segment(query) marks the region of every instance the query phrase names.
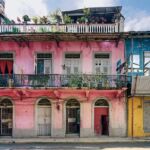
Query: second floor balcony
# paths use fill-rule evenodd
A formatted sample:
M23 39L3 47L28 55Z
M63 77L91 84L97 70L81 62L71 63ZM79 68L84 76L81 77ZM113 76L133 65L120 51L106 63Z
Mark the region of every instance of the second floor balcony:
M7 24L0 25L0 33L13 33L17 34L24 33L59 33L57 32L64 33L114 33L123 32L123 30L119 28L119 23L114 23L110 24L44 24L46 25L40 24L13 24L5 25Z
M0 86L1 88L18 87L22 87L28 88L26 87L37 88L43 88L41 87L48 88L76 88L80 89L84 88L93 89L101 89L99 90L108 89L120 89L127 86L127 83L130 82L130 77L123 75L100 75L76 74L64 75L54 74L38 75L32 74L28 75L18 74L14 74L12 75L0 75Z

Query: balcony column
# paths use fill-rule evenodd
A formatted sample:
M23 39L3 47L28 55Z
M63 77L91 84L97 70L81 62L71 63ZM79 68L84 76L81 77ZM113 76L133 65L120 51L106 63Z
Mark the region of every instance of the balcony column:
M80 137L92 137L94 134L92 127L92 103L88 101L82 101L84 102L80 102Z
M88 33L89 33L89 25L86 24L86 28L85 32Z
M60 98L59 100L57 99L56 101L52 101L52 107L51 105L52 111L51 126L51 136L54 137L64 137L65 135L65 130L63 120L64 109L63 104L63 102Z
M117 21L115 24L115 32L119 32L118 26L119 24Z

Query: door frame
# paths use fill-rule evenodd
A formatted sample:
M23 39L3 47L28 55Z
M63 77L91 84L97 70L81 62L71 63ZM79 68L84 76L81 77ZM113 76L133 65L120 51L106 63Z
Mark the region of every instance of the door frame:
M68 115L67 115L67 109L72 109L73 108L76 109L76 112L78 108L80 112L80 106L79 107L78 106L73 106L73 107L66 107L66 133L68 135L68 134L79 134L80 133L80 128L79 128L79 132L76 133L67 133L67 128L68 128L69 122L67 120L68 119ZM79 124L79 125L81 125ZM80 119L80 118L79 118ZM80 126L79 127L80 127Z
M64 112L63 115L64 115L63 119L63 123L64 135L66 136L70 134L67 134L66 130L67 128L66 120L67 118L66 109L67 109L66 105L69 100L75 99L77 102L78 100L78 102L80 105L79 109L80 107L80 119L81 121L81 105L79 100L75 97L71 97L67 99L66 99L64 103L64 107L62 108L64 108ZM80 136L80 131L79 133L76 134ZM80 130L81 132L81 128L80 126ZM82 122L80 122L80 123L81 123ZM74 134L73 133L73 135L74 135Z
M109 132L108 136L112 135L111 134L111 128L110 130L111 124L111 120L110 122L111 118L111 112L110 107L111 109L111 103L109 99L105 97L101 97L99 98L95 98L97 99L93 100L92 107L92 126L93 136L96 136L94 129L94 125L95 113L94 114L95 108L95 102L98 100L102 100L102 99L106 101L107 101L108 105L109 105L108 108L108 119L109 117L108 124L108 134ZM104 107L105 109L105 106L101 106ZM101 107L100 105L99 107Z
M5 96L3 97L4 96L0 97L0 101L2 101L6 99L10 100L12 104L12 132L10 136L11 137L13 137L14 133L15 121L15 107L13 99L10 97ZM0 135L0 137L3 137L3 135Z
M35 132L34 133L36 137L40 137L37 135L38 127L37 123L38 119L38 104L40 100L45 99L46 99L50 102L51 106L51 115L50 113L51 117L51 129L50 130L51 132L50 137L52 134L52 101L47 97L40 97L40 99L39 97L35 103L35 110L34 108L35 112L35 117L34 115L35 119L34 117L35 123L34 124L35 128Z

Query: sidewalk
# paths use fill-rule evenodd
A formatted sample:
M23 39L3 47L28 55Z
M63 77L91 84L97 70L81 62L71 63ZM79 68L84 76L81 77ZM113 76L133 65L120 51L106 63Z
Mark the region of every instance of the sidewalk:
M24 143L115 143L132 142L150 142L150 137L138 138L134 138L134 139L126 137L125 138L111 137L104 137L88 138L55 138L47 137L31 138L17 138L5 137L1 137L0 140L0 144L17 143L21 143L19 144Z

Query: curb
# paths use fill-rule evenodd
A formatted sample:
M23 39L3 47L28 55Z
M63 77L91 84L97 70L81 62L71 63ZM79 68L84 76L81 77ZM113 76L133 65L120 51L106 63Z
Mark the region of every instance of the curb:
M131 143L135 142L133 143L140 142L150 142L150 139L119 139L121 140L117 139L1 139L0 137L0 144L24 144L37 143L42 144L46 143L44 144L49 143L65 143L67 144L72 143L76 144L77 143L85 144L86 143L91 144L98 143L96 144L101 143Z

